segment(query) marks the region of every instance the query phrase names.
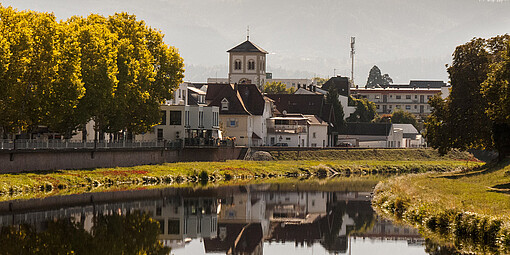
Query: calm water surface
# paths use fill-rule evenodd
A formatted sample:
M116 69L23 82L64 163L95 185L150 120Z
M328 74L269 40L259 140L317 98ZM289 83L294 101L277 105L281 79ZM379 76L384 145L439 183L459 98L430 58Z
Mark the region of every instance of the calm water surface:
M78 254L135 254L139 251L160 254L391 254L427 254L425 242L416 229L395 225L388 221L380 219L373 211L370 204L370 190L363 191L333 190L324 191L316 186L312 189L301 186L283 188L275 183L261 185L231 186L218 188L196 189L190 188L87 194L39 200L1 202L0 207L0 249L2 254L64 254L73 251Z

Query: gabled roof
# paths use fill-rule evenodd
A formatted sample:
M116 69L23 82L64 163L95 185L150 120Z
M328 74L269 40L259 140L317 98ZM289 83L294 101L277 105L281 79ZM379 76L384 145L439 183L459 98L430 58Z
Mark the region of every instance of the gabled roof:
M265 100L258 88L253 84L238 84L234 85L230 84L210 84L208 87L206 97L206 101L209 102L209 106L216 106L220 107L220 114L244 114L263 115L265 104ZM229 102L229 110L225 111L221 110L221 102L225 97Z
M261 53L268 54L268 52L251 42L251 41L248 40L227 51L228 52L256 52Z
M372 136L388 136L392 130L392 124L390 123L346 123L345 129L340 132L341 135L351 135Z
M293 113L297 113L307 115L316 115L320 117L320 118L329 122L334 122L334 118L333 114L332 105L326 104L325 99L323 95L315 94L269 94L267 96L274 100L274 103L278 111L281 113L285 112L289 114Z
M395 128L399 128L403 130L403 134L419 134L418 130L411 124L393 124L394 129Z

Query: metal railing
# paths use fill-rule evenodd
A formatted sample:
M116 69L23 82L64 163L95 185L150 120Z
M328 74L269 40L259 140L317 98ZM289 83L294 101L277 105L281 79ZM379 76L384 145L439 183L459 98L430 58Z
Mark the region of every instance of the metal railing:
M151 140L127 141L78 141L56 140L19 139L18 139L14 140L0 140L0 150L25 150L48 149L96 149L119 148L178 148L182 147L182 141Z

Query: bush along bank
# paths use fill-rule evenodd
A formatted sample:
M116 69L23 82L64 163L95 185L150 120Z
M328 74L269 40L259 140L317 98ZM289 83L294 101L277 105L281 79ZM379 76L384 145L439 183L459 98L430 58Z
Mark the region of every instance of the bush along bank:
M417 161L379 161L373 160L355 161L340 160L336 161L276 161L262 162L250 161L196 162L172 163L158 165L82 170L62 170L45 173L0 174L0 200L5 200L87 192L97 192L114 190L118 188L129 189L195 184L204 185L208 183L214 183L219 184L228 183L269 180L277 178L315 178L321 178L338 176L384 174L395 174L434 171L449 171L477 167L481 163L471 163L467 165L461 161L450 160L421 162Z
M440 208L437 204L420 202L417 198L411 198L397 191L400 188L393 186L395 183L393 179L379 183L374 190L374 196L372 203L375 210L384 217L411 225L418 228L426 238L430 238L440 242L452 244L459 250L463 252L482 254L508 254L510 251L510 218L502 216L498 217L474 213L455 208Z

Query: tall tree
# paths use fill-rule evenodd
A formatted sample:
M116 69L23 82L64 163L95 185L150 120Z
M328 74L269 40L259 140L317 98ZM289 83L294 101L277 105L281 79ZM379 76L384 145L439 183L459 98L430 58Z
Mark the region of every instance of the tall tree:
M426 138L430 145L444 153L453 148L464 150L471 148L494 148L493 132L494 122L499 118L491 118L491 112L503 102L494 101L494 89L487 87L485 96L481 85L487 80L491 65L494 66L501 61L501 52L507 51L510 36L506 35L492 38L487 40L480 38L476 38L465 44L458 46L453 54L453 61L448 70L452 87L449 96L444 100L437 96L428 102L434 108L426 124ZM486 84L493 84L490 80ZM501 87L495 84L494 88Z
M368 77L366 87L369 88L380 87L378 86L387 85L393 83L393 81L389 75L387 74L382 75L380 70L375 64L371 69Z
M109 116L110 122L110 132L125 130L131 133L146 132L160 121L159 105L167 98L171 98L171 91L177 88L183 77L184 67L182 60L175 49L164 44L160 33L147 27L143 21L138 21L135 16L123 12L109 17L108 22L109 30L118 35L119 43L117 59L118 71L117 77L118 83L115 95L115 104ZM158 77L163 79L157 81Z
M327 103L332 105L335 117L335 122L333 128L335 131L339 132L345 126L344 113L343 108L340 101L339 100L339 95L337 90L335 87L331 86L327 94L326 101Z
M118 73L117 62L117 48L118 44L117 35L110 32L107 26L107 19L99 15L90 15L86 19L81 17L73 17L67 21L67 26L74 31L80 48L81 58L81 68L82 80L86 89L85 95L78 103L75 116L81 125L82 129L89 120L94 120L94 129L96 132L108 132L110 124L108 117L114 105L114 97L118 81L116 77Z

